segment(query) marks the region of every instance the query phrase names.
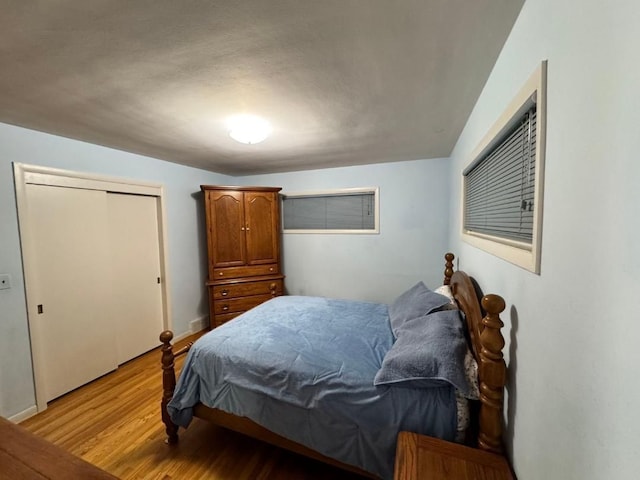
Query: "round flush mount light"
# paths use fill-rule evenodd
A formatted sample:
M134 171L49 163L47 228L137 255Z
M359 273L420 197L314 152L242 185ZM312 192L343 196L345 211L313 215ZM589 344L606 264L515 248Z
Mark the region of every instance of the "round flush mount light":
M245 144L254 144L259 143L266 139L271 132L271 127L267 121L255 115L242 114L234 116L228 120L229 132L230 137L239 142Z

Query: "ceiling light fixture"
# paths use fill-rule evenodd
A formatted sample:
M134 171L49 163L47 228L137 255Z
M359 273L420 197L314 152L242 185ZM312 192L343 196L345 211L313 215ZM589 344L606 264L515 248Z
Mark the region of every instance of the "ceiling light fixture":
M227 122L230 129L229 133L230 137L239 142L245 144L254 144L259 143L265 140L272 130L268 122L260 117L253 115L244 114L231 117Z

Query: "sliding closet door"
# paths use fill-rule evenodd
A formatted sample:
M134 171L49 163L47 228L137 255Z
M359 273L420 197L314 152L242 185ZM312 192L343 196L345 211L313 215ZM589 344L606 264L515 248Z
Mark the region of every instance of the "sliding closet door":
M111 266L112 289L114 301L111 309L116 336L118 365L158 346L158 335L163 329L163 322L160 255L157 198L149 196L107 193L109 241L111 249L110 268Z
M30 241L37 271L35 295L29 294L29 314L35 321L37 332L32 332L32 341L37 341L42 357L42 362L47 402L116 368L115 330L111 321L111 280L108 274L110 250L107 221L107 193L102 191L27 184L26 193L31 236Z

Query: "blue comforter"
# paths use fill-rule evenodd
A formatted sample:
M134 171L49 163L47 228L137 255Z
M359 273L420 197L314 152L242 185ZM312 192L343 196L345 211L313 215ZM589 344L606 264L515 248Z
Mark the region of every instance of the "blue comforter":
M168 409L173 422L186 428L192 419L192 407L199 402L252 420L270 430L338 460L361 468L384 478L392 478L396 439L399 430L409 430L453 441L456 429L455 391L450 387L418 389L373 385L373 380L394 340L388 319L387 305L312 297L283 296L272 299L201 337L190 350Z

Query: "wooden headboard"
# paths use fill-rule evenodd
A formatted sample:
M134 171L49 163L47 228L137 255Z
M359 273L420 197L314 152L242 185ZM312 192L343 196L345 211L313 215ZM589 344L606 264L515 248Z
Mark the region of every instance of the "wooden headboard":
M504 325L499 315L505 308L505 301L498 295L490 294L480 297L479 289L470 277L462 271L453 272L453 261L455 257L452 253L446 253L444 285L449 285L460 309L464 312L472 351L478 364L478 376L480 395L479 411L475 420L477 431L477 448L500 454L502 447L504 388L506 382L506 367L502 352L505 342L500 330Z

